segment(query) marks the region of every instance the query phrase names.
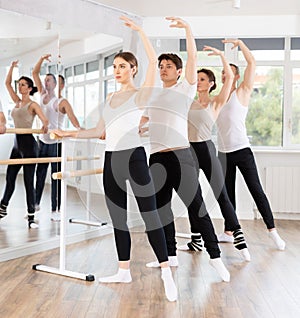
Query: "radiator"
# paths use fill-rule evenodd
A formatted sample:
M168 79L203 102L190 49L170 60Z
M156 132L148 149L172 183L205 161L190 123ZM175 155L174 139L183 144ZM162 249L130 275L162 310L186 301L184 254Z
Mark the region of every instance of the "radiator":
M266 193L270 202L273 212L278 212L295 213L300 212L300 167L266 167Z

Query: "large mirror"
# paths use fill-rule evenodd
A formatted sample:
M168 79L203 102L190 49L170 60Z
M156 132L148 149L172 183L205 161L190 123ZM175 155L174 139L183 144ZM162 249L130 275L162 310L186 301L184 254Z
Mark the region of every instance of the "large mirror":
M91 127L97 122L99 103L105 98L106 94L115 89L115 85L112 75L112 59L114 54L120 50L135 45L131 32L118 23L110 22L117 19L122 13L91 2L76 0L69 3L77 10L53 10L53 4L46 5L36 1L31 2L30 8L35 8L32 12L25 12L30 9L21 5L29 1L11 1L0 8L0 74L2 78L0 88L0 97L7 120L7 127L12 127L13 123L10 116L10 112L14 105L7 92L4 83L8 69L12 61L19 60L19 67L13 72L13 81L17 80L21 75L31 76L31 70L41 55L48 53L52 54L51 62L42 65L41 72L41 77L48 73L60 74L65 77L66 86L62 95L69 100L81 125L87 128ZM59 246L60 223L50 221L50 176L48 167L48 182L42 198L41 210L36 214L39 224L39 229L28 229L24 216L27 210L24 184L21 170L18 176L15 191L8 207L8 215L0 221L0 261ZM100 223L108 220L107 210L101 208L104 204L101 176L90 177L79 177L68 180L67 203L67 219L91 220ZM72 161L67 165L70 170L99 168L102 164L103 143L96 141L85 142L71 141L66 144L67 156L73 157L90 154L92 157L100 155L101 159L84 161ZM100 235L99 227L69 223L67 227L67 234L69 243ZM14 141L14 134L0 135L1 150L0 160L8 160ZM4 191L5 183L6 165L0 165L1 197ZM77 11L84 11L79 20ZM39 95L35 94L34 98L39 103ZM68 128L73 128L69 123Z

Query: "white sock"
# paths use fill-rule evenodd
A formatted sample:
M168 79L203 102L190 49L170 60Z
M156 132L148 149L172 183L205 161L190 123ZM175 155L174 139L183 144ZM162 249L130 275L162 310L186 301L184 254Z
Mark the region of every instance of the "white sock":
M285 249L285 245L286 245L284 240L282 240L278 233L276 229L269 232L269 237L273 240L276 245L276 246L279 250L283 250Z
M99 282L102 283L130 283L132 280L130 269L125 269L119 268L117 274L111 276L100 278L99 277Z
M244 248L240 250L238 250L238 251L242 257L245 261L250 262L251 260L251 258L248 248Z
M214 259L210 259L209 263L210 263L211 266L215 268L218 273L221 277L223 281L228 282L230 281L230 274L223 263L221 259L222 258L216 258Z
M177 300L177 289L175 283L173 279L172 274L170 267L166 267L168 268L161 268L161 277L163 281L165 290L165 293L168 300L172 302Z
M168 258L169 266L172 267L177 267L178 265L178 261L177 256L169 256ZM160 265L158 261L152 261L154 262L150 262L146 264L146 267L153 268L151 267L156 267L156 268L160 267Z

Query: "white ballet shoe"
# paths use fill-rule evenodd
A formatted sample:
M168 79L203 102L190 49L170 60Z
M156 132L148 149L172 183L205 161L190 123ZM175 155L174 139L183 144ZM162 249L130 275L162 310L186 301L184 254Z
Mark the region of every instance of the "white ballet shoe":
M178 265L178 260L177 256L169 256L168 258L168 262L170 267L178 267L179 263ZM150 262L146 264L146 267L151 268L156 268L160 267L160 265L158 261L152 261L154 262Z
M111 276L99 278L99 282L102 283L128 283L132 282L132 279L131 274L129 269L123 269L119 268L117 274Z
M221 259L222 258L216 258L214 259L210 259L209 262L211 266L215 268L215 269L218 273L224 282L229 282L230 280L230 274L228 270L226 268Z
M172 274L170 267L166 268L162 268L162 273L161 277L163 281L164 285L165 292L167 299L171 302L176 301L178 295L177 290Z

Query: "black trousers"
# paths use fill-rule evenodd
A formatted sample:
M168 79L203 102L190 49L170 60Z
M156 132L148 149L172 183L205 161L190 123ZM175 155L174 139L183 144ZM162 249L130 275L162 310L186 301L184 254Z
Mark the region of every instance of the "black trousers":
M56 209L60 210L61 200L61 180L55 180L52 178L52 174L61 171L61 162L52 162L51 165L51 205L52 211L56 211ZM38 163L36 171L36 184L35 188L36 202L39 206L41 200L45 184L49 163ZM39 155L38 153L39 158L52 157L61 157L61 143L47 144L40 140L39 143Z
M147 161L146 155L143 146L138 148L120 151L105 152L105 157L103 179L107 206L111 217L114 230L116 245L119 261L128 261L130 258L131 240L127 223L127 200L126 179L130 184L146 227L146 232L150 243L159 262L159 263L167 261L168 257L166 245L166 241L164 233L157 210L154 188Z
M219 258L220 252L217 239L212 222L209 216L202 198L201 190L193 157L189 148L172 151L155 153L150 156L150 169L152 174L155 187L158 212L163 225L167 242L168 256L176 256L176 250L175 229L174 218L171 207L171 202L173 189L175 190L187 208L192 233L201 233L204 241L204 245L211 258Z
M34 176L36 164L18 164L16 165L8 165L6 175L6 184L3 196L1 203L7 206L12 196L15 189L15 184L17 176L23 165L23 177L25 188L26 193L27 211L29 213L35 213L34 203L35 205L34 194ZM30 134L25 134L21 135L15 135L14 146L11 152L10 159L33 158L37 158L37 143L34 137Z
M224 177L221 165L217 155L216 149L214 143L210 140L206 141L200 142L191 142L191 148L192 152L196 165L198 173L200 168L203 171L213 191L215 197L219 204L221 212L225 221L225 231L233 231L241 228L236 215L235 210L229 198L226 190Z
M239 169L254 200L259 211L262 216L265 223L268 229L275 228L274 220L270 205L262 187L259 178L257 168L254 157L253 153L250 148L245 148L243 149L228 153L223 153L219 152L218 154L223 170L225 177L225 182L228 194L232 204L236 207L235 191L236 175L236 169Z

